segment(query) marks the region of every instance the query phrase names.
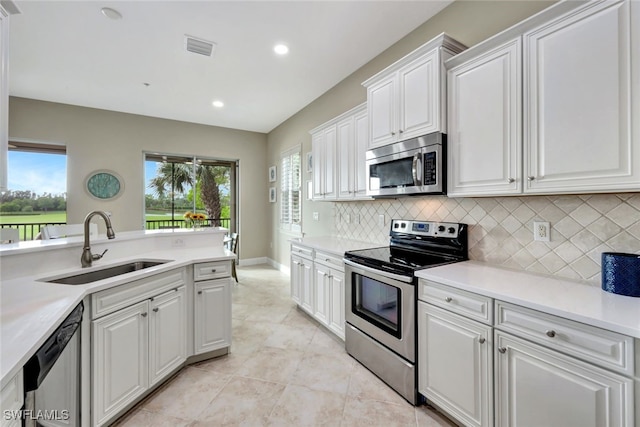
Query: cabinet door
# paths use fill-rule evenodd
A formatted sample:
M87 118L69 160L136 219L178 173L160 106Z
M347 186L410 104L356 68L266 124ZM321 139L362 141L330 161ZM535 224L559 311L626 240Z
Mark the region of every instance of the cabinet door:
M321 264L315 263L314 266L314 307L313 314L316 319L323 324L328 325L330 313L329 312L329 291L331 272L330 268Z
M350 199L354 198L355 192L355 185L354 181L355 177L354 165L355 159L354 122L353 117L349 117L337 124L337 151L338 155L336 156L338 177L338 198L343 199Z
M630 427L634 425L633 380L621 376L542 347L501 332L496 331L495 343L496 389L496 427L538 426L555 427L588 427L611 426Z
M8 132L8 105L9 97L8 76L9 68L8 64L9 58L9 15L0 5L0 190L3 191L7 189L7 170Z
M359 198L366 197L366 152L369 148L369 128L367 111L365 110L360 113L356 114L354 118L354 137L355 149L354 153L355 157L353 164L355 169L354 179L355 179L354 187L355 195Z
M493 421L493 385L492 340L491 327L435 307L420 301L418 305L418 387L421 394L467 426L491 426Z
M329 328L342 339L345 340L345 304L344 273L337 270L331 269L331 277L329 283Z
M439 131L440 103L440 65L438 50L434 51L428 55L413 62L400 70L399 75L399 139L402 140L423 135L429 133Z
M301 277L301 308L308 312L309 314L313 315L314 311L314 294L313 285L314 281L313 268L313 262L305 260L302 264Z
M149 302L146 300L139 303L106 316L92 322L92 346L93 360L92 373L93 425L99 426L136 399L148 388L149 381L148 376L148 320Z
M290 273L291 295L294 302L300 305L301 285L302 261L300 257L293 255L291 256Z
M525 129L525 173L528 181L525 185L525 193L567 192L594 192L618 189L637 190L640 185L640 152L637 141L633 142L633 132L638 133L640 102L637 96L640 73L631 66L640 44L640 32L633 28L640 20L640 5L633 1L591 2L577 12L570 13L524 35Z
M324 156L324 135L322 131L319 131L312 135L312 150L313 172L313 200L324 198L324 164L323 160Z
M497 48L452 69L448 73L448 103L449 107L448 120L448 195L455 196L501 194L516 194L522 191L522 182L520 162L521 156L521 39L517 38Z
M186 304L186 291L184 286L181 287L152 299L150 303L149 328L149 364L150 384L153 385L164 378L183 363L186 359L187 351Z
M194 322L195 332L195 354L199 354L230 346L231 342L231 302L230 283L229 279L218 279L216 280L197 282L195 284L195 318Z
M367 103L369 114L370 145L369 148L373 148L389 144L397 139L396 119L397 111L397 76L395 73L391 76L368 88Z
M324 131L324 151L323 155L324 171L324 192L323 199L335 199L337 196L336 169L337 135L337 131L336 126L332 126Z

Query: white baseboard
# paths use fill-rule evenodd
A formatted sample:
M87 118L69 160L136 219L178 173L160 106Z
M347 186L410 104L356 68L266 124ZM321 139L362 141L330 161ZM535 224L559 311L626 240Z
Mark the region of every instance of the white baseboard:
M267 257L257 257L259 258L241 259L239 260L238 265L241 266L246 266L264 264L269 264L268 259Z
M272 259L268 259L268 264L275 268L276 269L288 275L290 275L290 268L282 264L278 263L274 260Z

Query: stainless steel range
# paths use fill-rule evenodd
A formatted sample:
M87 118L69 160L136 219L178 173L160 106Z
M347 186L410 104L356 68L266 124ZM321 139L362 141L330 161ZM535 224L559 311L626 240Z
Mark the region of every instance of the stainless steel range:
M416 321L415 317L417 300L416 290L417 280L414 273L418 270L461 261L468 259L467 231L466 224L403 220L392 220L390 232L390 246L345 252L345 318L346 322L345 345L347 352L384 381L411 403L415 405L418 400L416 362Z

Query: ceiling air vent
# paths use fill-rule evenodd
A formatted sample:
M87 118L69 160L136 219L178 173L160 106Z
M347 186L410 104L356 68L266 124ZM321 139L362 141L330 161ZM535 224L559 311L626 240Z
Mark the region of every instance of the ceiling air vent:
M215 43L202 39L196 38L185 34L185 47L188 52L190 52L206 56L212 56L215 47Z

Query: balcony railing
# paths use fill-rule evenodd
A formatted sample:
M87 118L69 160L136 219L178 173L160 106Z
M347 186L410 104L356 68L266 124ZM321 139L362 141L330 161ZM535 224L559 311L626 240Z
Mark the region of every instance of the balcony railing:
M21 241L34 240L38 235L43 227L50 225L65 225L65 222L46 222L44 223L22 223L0 224L0 228L11 228L18 229ZM182 219L176 219L174 220L169 219L165 220L146 220L146 230L163 229L193 228L193 224L189 223ZM199 227L219 227L230 228L231 221L230 218L219 218L215 219L207 219L200 222Z
M146 230L165 229L193 228L193 224L182 219L168 219L164 220L146 220ZM229 229L231 222L230 218L215 218L211 219L202 220L199 225L201 227L223 227Z
M42 228L48 225L65 225L65 222L46 222L44 223L22 223L0 224L0 228L11 228L18 229L20 238L21 241L32 240L36 238L40 232Z

